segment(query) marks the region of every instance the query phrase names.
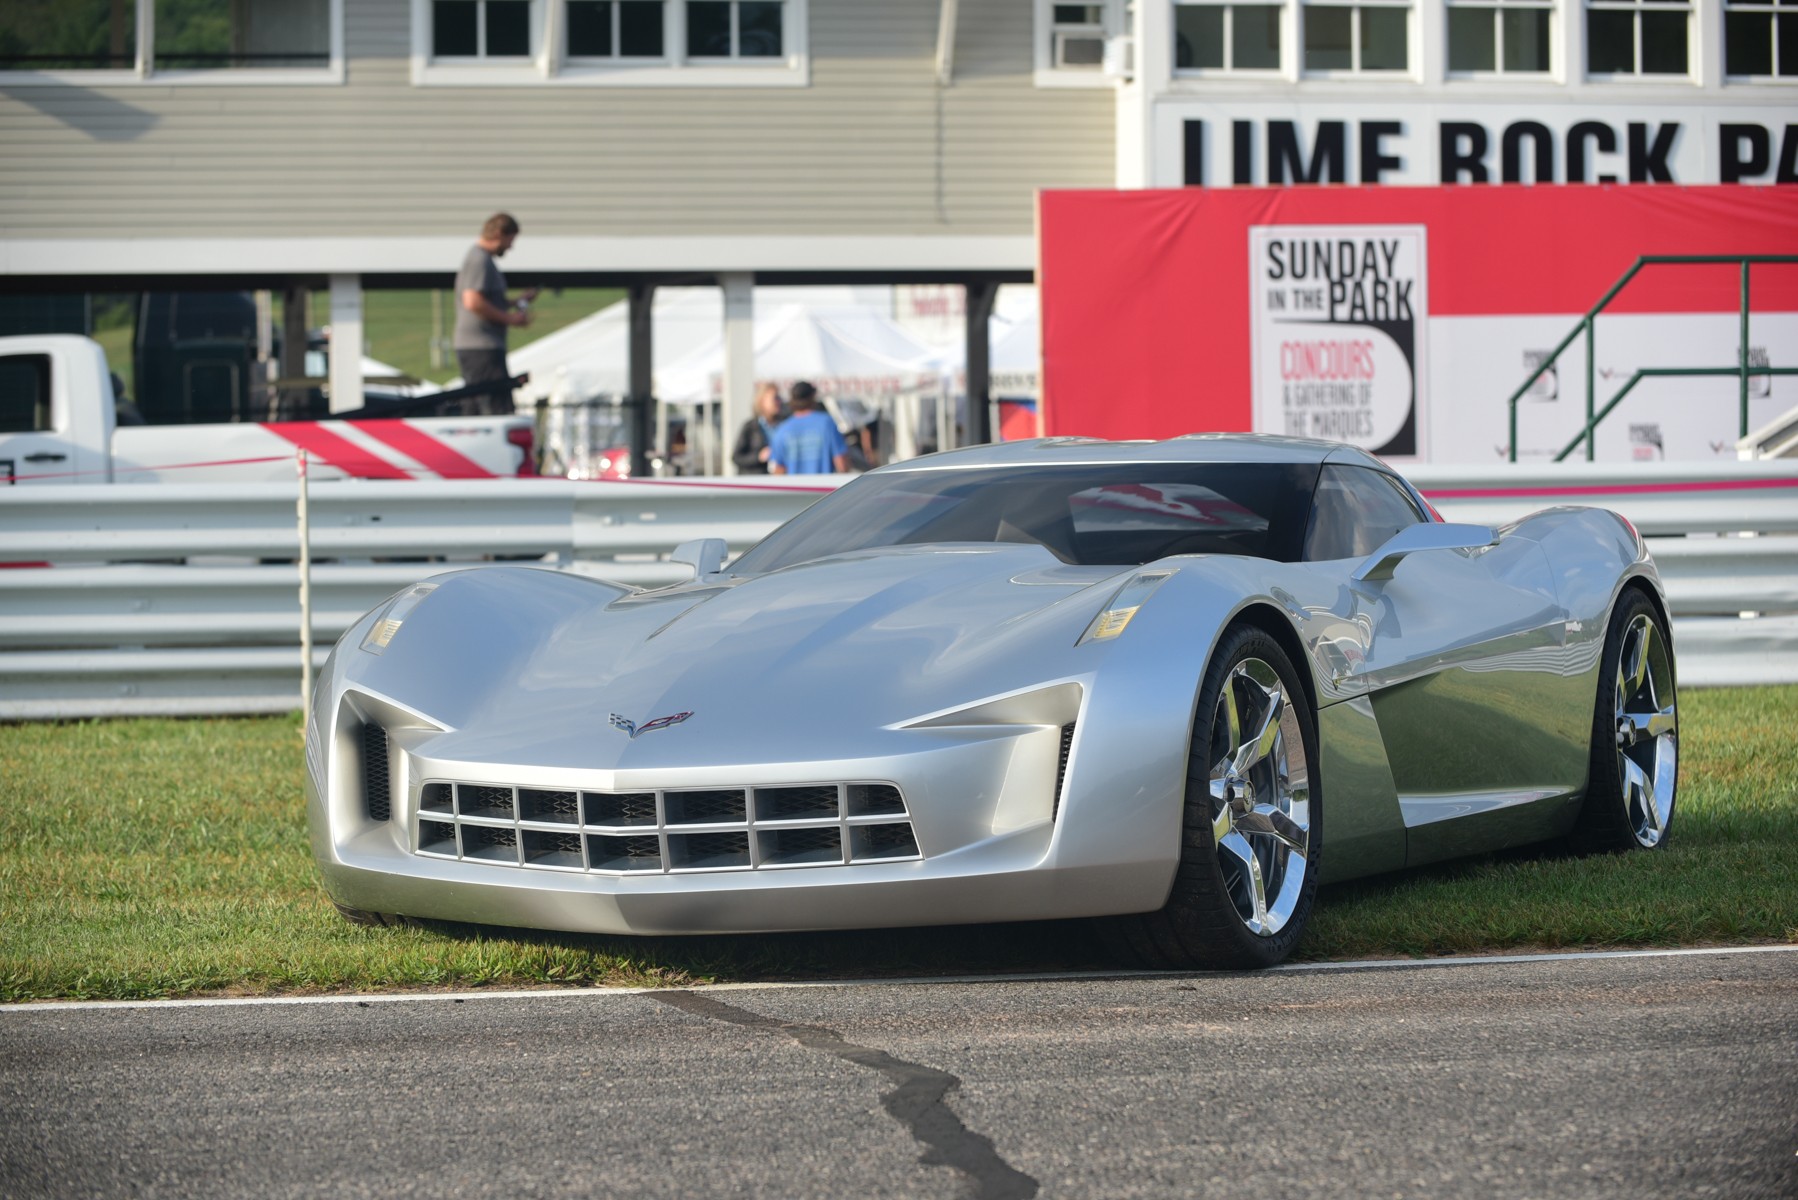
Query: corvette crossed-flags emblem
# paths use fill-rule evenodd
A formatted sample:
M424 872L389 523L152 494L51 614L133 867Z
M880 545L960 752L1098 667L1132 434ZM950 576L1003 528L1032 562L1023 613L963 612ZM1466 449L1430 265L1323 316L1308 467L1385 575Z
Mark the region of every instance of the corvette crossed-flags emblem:
M685 711L657 718L647 722L640 727L632 721L617 713L610 714L609 721L612 726L626 733L634 740L638 735L673 726L685 721L694 714L690 711Z

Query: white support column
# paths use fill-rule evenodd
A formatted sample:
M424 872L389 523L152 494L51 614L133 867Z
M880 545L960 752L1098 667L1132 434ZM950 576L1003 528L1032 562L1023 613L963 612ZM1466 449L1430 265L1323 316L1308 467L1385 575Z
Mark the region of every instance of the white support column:
M720 412L720 436L723 448L722 471L726 476L739 473L730 455L739 428L750 417L755 383L753 273L721 273L719 280L723 293L724 327L724 354Z
M364 342L362 292L359 275L331 275L329 280L331 321L329 368L329 405L332 412L348 411L365 407L361 363Z
M1167 157L1158 153L1155 124L1156 101L1171 90L1174 37L1172 4L1164 2L1134 4L1127 29L1134 41L1134 71L1129 81L1116 90L1115 161L1116 185L1127 189L1179 185L1181 173L1176 165L1158 160Z
M938 36L936 54L936 73L939 86L947 87L952 83L956 35L958 0L940 0Z

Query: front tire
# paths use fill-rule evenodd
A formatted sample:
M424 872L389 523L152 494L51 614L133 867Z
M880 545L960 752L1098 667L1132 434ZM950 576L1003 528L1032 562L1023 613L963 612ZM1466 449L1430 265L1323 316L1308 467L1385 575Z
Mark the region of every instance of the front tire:
M1620 598L1607 631L1599 676L1587 789L1571 842L1577 853L1599 853L1656 848L1664 844L1672 822L1677 786L1678 754L1677 704L1671 647L1660 616L1647 597L1633 587Z
M1301 937L1315 899L1322 834L1315 721L1296 670L1278 643L1259 627L1239 626L1225 633L1213 655L1201 687L1189 757L1180 860L1168 902L1159 912L1112 919L1109 932L1139 961L1154 967L1226 969L1265 968L1285 959Z

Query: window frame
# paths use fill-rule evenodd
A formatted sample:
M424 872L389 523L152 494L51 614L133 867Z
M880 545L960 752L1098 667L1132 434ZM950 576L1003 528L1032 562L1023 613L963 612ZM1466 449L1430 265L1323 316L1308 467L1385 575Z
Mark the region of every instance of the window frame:
M663 40L664 52L661 56L629 55L622 53L623 18L621 5L632 0L598 0L608 5L611 16L611 32L614 51L611 55L576 54L569 50L567 43L567 4L570 0L564 0L562 14L565 22L562 28L561 65L563 70L590 68L608 69L635 64L661 64L667 62L667 0L651 0L662 5Z
M336 86L346 82L344 19L345 0L326 0L328 63L322 66L183 68L157 70L155 66L155 0L134 0L136 49L134 66L126 67L20 70L0 67L0 83L9 86L98 86L143 85L166 86Z
M1293 49L1299 78L1309 80L1374 81L1419 79L1422 60L1419 32L1420 19L1418 10L1421 3L1441 3L1441 0L1296 0L1297 18ZM1357 64L1362 54L1360 12L1365 9L1399 10L1405 13L1406 39L1406 65L1401 68L1363 68ZM1346 68L1310 68L1306 63L1305 33L1310 12L1323 9L1345 9L1351 13L1351 65Z
M1033 19L1033 85L1040 88L1113 88L1118 82L1102 65L1096 69L1084 67L1056 67L1054 61L1054 42L1057 24L1054 20L1055 0L1034 0ZM1107 43L1131 32L1125 12L1125 0L1085 0L1086 5L1103 8L1102 28ZM1165 0L1135 0L1139 3L1167 2Z
M24 362L35 372L41 388L33 401L33 428L7 429L4 421L0 421L0 436L27 436L67 432L58 423L57 391L54 364L48 351L26 351L0 355L0 363Z
M652 87L810 87L808 0L781 0L783 53L777 57L688 57L685 53L687 0L663 0L663 57L569 56L566 49L567 0L528 0L532 5L532 43L529 58L434 60L431 54L431 0L412 0L411 79L414 86L484 87L551 86Z
M1594 83L1656 86L1698 82L1702 31L1699 25L1701 1L1695 0L1648 2L1644 0L1584 0L1581 13L1583 55L1581 78ZM1678 72L1644 72L1641 68L1643 53L1641 16L1646 12L1680 12L1686 17L1685 70ZM1593 40L1591 33L1591 14L1596 11L1629 12L1632 16L1632 51L1634 66L1629 72L1599 71L1592 69Z
M698 66L721 64L735 65L768 62L776 62L785 57L785 53L775 56L746 56L741 53L741 30L740 7L746 0L709 0L714 3L726 3L730 6L731 42L731 52L728 56L710 55L692 55L683 44L681 51L683 61ZM783 52L786 43L785 10L783 2L782 13L782 38ZM695 0L678 0L684 6L692 4ZM568 0L560 0L564 5Z
M1793 73L1780 74L1778 22L1783 14L1798 22L1798 6L1773 0L1721 0L1718 30L1721 54L1721 76L1725 83L1791 86L1798 83L1798 63L1793 64ZM1767 17L1772 26L1771 44L1773 74L1735 74L1728 71L1729 33L1729 16L1731 12L1755 14Z
M473 55L438 56L431 52L431 62L448 66L487 65L513 65L529 63L536 57L531 48L540 45L543 35L542 24L543 0L522 0L528 7L529 32L526 51L522 54L496 55L485 53L485 44L487 33L485 16L488 0L428 0L430 8L431 33L434 41L436 7L438 3L472 4L476 9L476 21L477 52ZM503 2L517 3L521 0L499 0Z
M1173 17L1170 27L1170 54L1177 55L1178 30L1177 17L1179 8L1224 8L1224 35L1225 65L1221 67L1180 67L1170 60L1171 78L1175 80L1238 79L1287 79L1293 51L1293 33L1295 25L1291 15L1294 6L1290 0L1170 0ZM1238 67L1233 65L1235 9L1241 7L1270 7L1277 10L1277 26L1280 37L1277 64L1272 67Z
M1563 78L1562 56L1564 52L1564 6L1561 0L1445 0L1441 42L1443 78L1448 81L1513 82L1553 82ZM1507 70L1504 66L1504 46L1502 13L1507 10L1530 10L1548 13L1548 45L1547 66L1537 71ZM1457 10L1484 10L1492 16L1494 28L1494 67L1490 69L1459 70L1451 64L1450 15Z

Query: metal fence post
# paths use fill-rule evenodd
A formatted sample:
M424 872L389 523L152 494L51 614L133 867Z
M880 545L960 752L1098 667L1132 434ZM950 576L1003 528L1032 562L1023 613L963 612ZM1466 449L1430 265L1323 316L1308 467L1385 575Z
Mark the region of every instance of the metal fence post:
M1595 396L1595 317L1589 314L1586 319L1586 353L1585 372L1586 458L1588 462L1595 461L1595 418L1594 414Z
M1749 431L1749 365L1750 261L1745 257L1741 264L1740 307L1739 394L1739 438L1747 438Z
M313 652L310 542L309 533L309 498L307 452L302 449L297 451L296 464L298 485L297 504L299 554L299 596L301 621L300 636L302 663L302 732L309 717L313 684Z

